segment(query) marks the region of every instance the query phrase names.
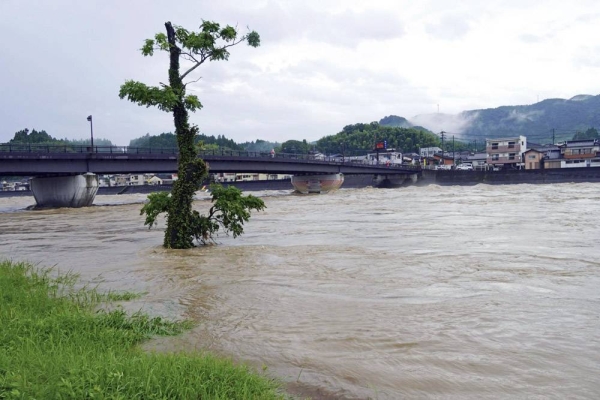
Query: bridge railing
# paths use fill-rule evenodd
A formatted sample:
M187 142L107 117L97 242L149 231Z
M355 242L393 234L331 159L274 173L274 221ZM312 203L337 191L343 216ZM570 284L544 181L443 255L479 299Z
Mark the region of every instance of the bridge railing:
M104 154L165 154L178 154L177 148L152 148L121 146L99 146L71 145L67 144L63 145L51 144L20 144L6 143L0 145L0 152L31 153L78 153L87 154L91 153Z
M94 146L43 144L17 144L7 143L5 144L0 144L0 153L10 152L19 153L69 153L92 154L144 154L157 155L161 154L178 155L178 148L152 147L107 146ZM388 165L383 162L378 164L365 158L347 157L338 155L332 156L328 156L309 154L285 153L257 152L232 150L226 149L199 150L199 157L213 156L257 158L271 159L304 160L310 162L322 162L333 163L341 165L378 165L393 169L395 168L420 170L420 166L416 165L398 164L393 163Z

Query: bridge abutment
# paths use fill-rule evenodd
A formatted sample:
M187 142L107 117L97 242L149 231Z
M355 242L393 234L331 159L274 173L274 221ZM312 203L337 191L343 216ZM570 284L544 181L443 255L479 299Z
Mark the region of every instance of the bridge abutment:
M48 177L35 177L30 180L30 187L38 207L83 207L92 205L98 189L98 179L97 175L90 173L81 175Z

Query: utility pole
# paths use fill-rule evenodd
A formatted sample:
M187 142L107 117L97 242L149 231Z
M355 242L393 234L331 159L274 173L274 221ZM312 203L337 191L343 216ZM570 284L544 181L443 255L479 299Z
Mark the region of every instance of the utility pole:
M552 131L553 135L552 136L553 141L552 143L554 146L555 142L555 130L553 127Z
M444 145L445 131L441 131L440 133L442 142L442 145L441 164L444 165Z
M440 134L442 142L442 154L443 156L444 149L444 145L445 133L446 133L445 131L441 131Z
M455 163L455 146L454 135L452 136L453 152L453 166Z

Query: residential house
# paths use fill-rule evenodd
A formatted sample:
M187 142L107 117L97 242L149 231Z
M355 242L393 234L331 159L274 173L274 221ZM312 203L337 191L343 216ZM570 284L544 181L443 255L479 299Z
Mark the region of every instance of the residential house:
M128 176L128 180L127 184L130 186L133 186L144 185L144 175L142 174L132 174Z
M150 183L151 185L150 180L155 177L155 174L153 173L146 173L148 174L144 174L144 184L149 185Z
M151 178L147 179L147 184L150 185L161 185L163 184L163 180L157 176L155 175L154 174Z
M548 169L561 168L561 164L562 160L561 153L560 149L556 145L555 148L546 151L543 161L543 168Z
M1 190L6 191L15 191L15 182L11 182L3 181L0 184L0 186Z
M559 146L563 160L561 160L561 168L586 167L592 167L600 166L600 143L598 139L590 139L588 140L581 140L567 141L560 145Z
M421 148L419 153L421 157L433 157L435 154L443 152L442 151L442 149L438 147L428 147L424 148Z
M259 175L261 174L255 173L239 173L235 175L235 181L258 181L259 179Z
M115 185L118 186L128 186L129 175L120 174L115 176Z
M553 144L539 144L528 142L528 150L523 153L523 161L525 169L545 169L560 168L560 161L561 157L559 147Z
M545 152L534 149L529 149L523 153L523 160L525 165L525 169L529 170L532 169L539 169L543 168L543 159L545 155Z
M160 180L160 183L158 184L167 185L172 185L175 179L173 175L174 174L161 173L159 174L157 174L154 176Z
M215 173L217 174L212 174L212 178L215 182L222 183L227 182L231 182L235 181L235 173Z
M462 158L462 162L465 163L469 163L473 166L474 170L483 170L487 169L487 153L473 153L475 154L470 154L465 157Z
M291 175L287 174L261 174L261 178L266 175L266 180L280 180L291 179Z
M114 176L108 175L103 175L98 178L100 187L107 187L116 186L116 181Z
M445 165L450 166L454 165L454 159L453 157L448 155L444 155L443 156L441 152L440 153L436 153L433 157L434 162L439 165Z
M486 139L487 164L488 164L494 167L513 168L521 168L523 165L523 161L522 156L527 148L527 140L525 136L515 136L517 137L494 139Z

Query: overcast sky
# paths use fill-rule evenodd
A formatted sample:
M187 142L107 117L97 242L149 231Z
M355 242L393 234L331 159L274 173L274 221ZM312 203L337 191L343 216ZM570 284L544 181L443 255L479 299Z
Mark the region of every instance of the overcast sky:
M138 136L173 131L172 116L155 108L143 108L117 98L120 85L129 78L153 85L167 81L168 60L165 56L143 57L139 51L144 40L164 31L165 20L195 30L203 19L255 30L261 35L261 47L238 46L232 49L230 60L201 65L193 79L202 78L190 87L192 93L197 94L205 107L190 117L205 135L223 135L236 141L305 139L311 141L339 132L345 125L375 121L392 114L410 119L418 115L438 112L452 114L467 110L529 104L548 98L569 98L579 94L600 94L600 1L596 0L486 0L447 1L321 0L278 1L128 0L0 0L0 142L8 141L19 129L43 129L58 138L81 139L89 137L88 115L94 115L94 137L106 138L121 146Z

